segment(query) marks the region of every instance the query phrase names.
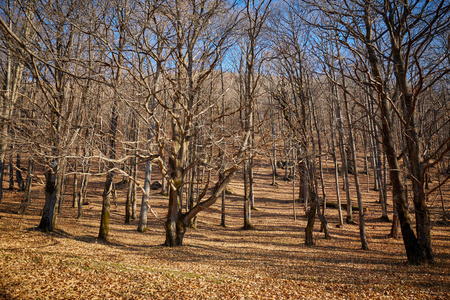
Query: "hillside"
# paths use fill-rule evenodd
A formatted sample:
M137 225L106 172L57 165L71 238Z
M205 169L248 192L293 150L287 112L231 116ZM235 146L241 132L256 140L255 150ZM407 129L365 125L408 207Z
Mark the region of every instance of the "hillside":
M379 195L371 190L367 191L367 180L362 173L363 199L366 210L366 226L370 251L361 251L358 225L347 225L337 229L337 209L328 208L326 212L331 239L325 240L319 231L320 223L316 220L315 246L308 248L303 245L306 220L303 206L297 202L297 221L292 218L292 182L286 182L279 178L277 188L270 185L270 168L260 161L255 170L257 210L252 212L252 222L256 230L242 231L242 181L239 173L230 186L231 195L227 195L227 228L220 227L219 202L198 217L198 230L188 229L183 247L169 248L161 246L165 236L163 224L153 216L149 216L149 232L137 233L137 219L130 225L123 225L125 189L119 189L117 206L113 205L111 221L111 239L107 244L96 241L100 222L102 184L104 178L93 178L89 187L90 204L83 207L84 215L82 220L76 221L76 209L71 208L71 190L67 189L63 208L59 218L58 229L51 233L42 233L34 229L39 223L43 200L43 186L36 185L33 189L34 199L24 216L16 213L23 195L17 191L5 191L4 199L0 206L0 298L7 299L303 299L450 299L450 226L440 222L442 207L439 199L429 199L433 221L433 244L436 260L435 265L408 266L402 240L387 238L391 224L380 220L380 206L376 201ZM151 204L158 217L165 218L167 199L156 192L152 191ZM335 201L331 169L326 169L327 200ZM450 207L449 184L444 186L446 206ZM389 197L389 215L392 216L392 202Z

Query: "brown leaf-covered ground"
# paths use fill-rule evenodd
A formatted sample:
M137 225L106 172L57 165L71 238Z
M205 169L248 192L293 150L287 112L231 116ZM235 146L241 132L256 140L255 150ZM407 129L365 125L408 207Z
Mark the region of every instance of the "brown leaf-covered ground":
M326 212L331 238L326 241L319 230L320 224L316 220L315 247L304 247L304 228L306 224L303 205L297 204L297 220L293 220L292 182L286 182L279 178L277 188L270 186L270 169L261 162L256 168L256 210L252 212L252 220L255 230L242 231L242 182L238 175L231 185L232 194L227 196L227 228L220 227L219 202L211 209L200 214L198 220L198 230L190 229L186 234L183 247L169 248L161 246L165 236L162 223L153 216L149 215L149 232L137 233L137 219L129 225L124 225L124 209L125 187L119 187L117 206L113 205L111 223L110 240L107 244L97 241L101 208L102 178L92 178L88 195L91 204L83 206L84 218L76 221L76 209L71 208L71 190L67 189L62 210L59 217L57 230L49 234L36 231L43 205L43 185L36 185L33 190L32 204L23 216L16 213L24 196L22 192L6 190L0 209L0 298L7 299L315 299L450 299L450 227L442 221L442 199L433 194L430 201L433 225L432 234L436 261L434 265L410 266L405 264L406 257L402 240L387 238L391 224L380 220L381 215L377 192L367 189L367 178L361 174L369 251L361 251L358 225L347 225L337 229L337 209L328 208ZM165 216L166 198L152 191L151 205L161 219ZM327 201L335 201L335 191L331 169L326 169ZM450 193L448 185L443 187L445 204L450 208ZM393 211L389 199L390 217ZM357 211L353 219L358 220Z

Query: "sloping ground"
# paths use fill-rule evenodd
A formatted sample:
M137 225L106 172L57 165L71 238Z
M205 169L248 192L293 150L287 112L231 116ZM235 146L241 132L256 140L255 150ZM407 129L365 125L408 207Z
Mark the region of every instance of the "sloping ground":
M442 209L439 198L430 201L434 226L432 230L436 264L424 266L407 266L402 240L386 238L391 224L380 221L380 205L376 203L377 193L364 187L363 196L366 209L366 226L370 251L361 251L358 225L348 225L337 229L337 210L328 208L326 213L332 239L325 240L316 222L316 245L310 248L303 246L305 221L303 206L297 204L297 221L293 220L292 203L292 183L279 180L279 188L270 187L269 168L260 164L256 172L256 203L258 210L252 212L252 222L256 230L242 231L242 198L240 194L242 184L238 176L232 184L233 195L227 195L227 228L220 227L219 205L201 214L198 220L198 230L188 230L184 242L186 246L175 248L163 248L164 234L162 223L149 215L149 231L143 234L136 231L137 221L130 225L123 225L125 189L119 191L119 199L111 219L111 240L107 244L96 241L100 220L102 178L90 184L91 205L83 206L84 219L75 221L76 209L70 208L70 196L68 191L56 231L48 234L33 230L40 221L39 213L43 206L42 186L36 186L34 191L35 199L25 215L15 214L24 195L16 191L5 191L5 197L0 206L0 298L11 299L315 299L450 299L450 227L439 222ZM155 193L152 197L152 207L161 219L165 214L166 202L164 197ZM331 178L327 183L327 199L335 200ZM446 185L445 202L450 207L448 189ZM356 212L353 219L359 219Z

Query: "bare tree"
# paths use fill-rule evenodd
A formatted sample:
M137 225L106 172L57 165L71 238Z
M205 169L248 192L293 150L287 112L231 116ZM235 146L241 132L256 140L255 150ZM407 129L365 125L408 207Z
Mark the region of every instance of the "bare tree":
M0 201L1 203L3 192L3 177L5 166L5 158L9 142L9 129L11 125L13 115L20 91L25 64L24 60L26 55L24 50L20 48L16 48L17 41L10 37L10 30L14 32L24 40L28 40L32 33L31 27L29 20L32 14L31 8L25 8L23 12L14 1L7 0L2 8L0 12L6 19L1 22L0 31L3 36L2 54L5 59L1 61L6 61L6 65L2 65L3 72L0 80L1 88L0 95L2 102L0 109Z
M434 152L430 157L423 157L420 148L422 143L418 137L416 120L417 106L421 93L435 84L438 79L449 71L442 62L443 56L436 59L433 64L425 65L424 58L435 37L448 28L446 17L450 6L444 1L425 3L418 1L401 3L396 1L360 1L354 0L343 4L326 1L326 5L318 0L311 3L312 11L321 14L331 22L315 25L322 30L338 30L346 33L338 37L340 43L348 52L348 59L352 62L353 72L345 75L357 84L369 85L376 94L375 98L379 113L374 120L380 129L384 150L390 170L390 177L393 188L393 198L400 221L407 256L410 263L419 264L425 261L433 261L429 217L427 212L424 189L425 170L435 165L428 162L431 157L437 158ZM407 171L411 175L414 194L418 239L414 233L408 211L408 202L405 185L402 180L398 149L395 144L393 125L393 120L399 121L402 136L406 136L405 148L402 152ZM351 91L340 86L361 108L368 109ZM389 69L394 71L395 85L391 84ZM406 75L409 71L412 76ZM440 149L449 149L444 146Z

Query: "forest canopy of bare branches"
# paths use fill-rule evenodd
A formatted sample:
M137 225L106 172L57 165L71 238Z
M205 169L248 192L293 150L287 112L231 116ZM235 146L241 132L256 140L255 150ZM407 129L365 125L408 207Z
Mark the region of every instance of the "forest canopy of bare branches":
M128 224L136 220L139 232L147 232L149 218L158 219L165 233L164 246L182 246L186 231L196 227L200 213L214 205L220 207L221 226L226 226L228 184L237 177L242 181L242 229L253 230L252 215L258 205L255 193L256 160L267 162L271 175L267 184L276 188L280 180L292 181L292 186L284 192L292 195L293 210L305 211L304 244L313 247L315 221L319 220L324 236L328 238L327 204L338 209L338 228L357 223L361 249L368 250L371 246L367 237L363 193L366 188L377 192L379 216L391 225L390 236L402 238L407 262L414 265L432 263L434 259L432 231L434 222L448 223L449 217L445 207L450 175L450 3L444 0L421 1L371 0L275 0L247 1L191 0L187 1L131 0L86 1L66 0L5 0L0 6L0 207L7 189L16 188L23 192L18 213L25 214L32 200L32 186L39 186L45 199L37 228L47 233L55 230L69 190L72 206L80 220L89 204L90 183L102 179L101 213L98 217L98 240L110 240L111 208L116 205L119 186L126 189L123 223ZM157 215L152 206L151 189L158 189L165 198L165 216ZM332 165L330 181L324 180L325 163ZM430 216L430 204L439 207L439 216ZM332 198L327 195L327 190L336 191Z

